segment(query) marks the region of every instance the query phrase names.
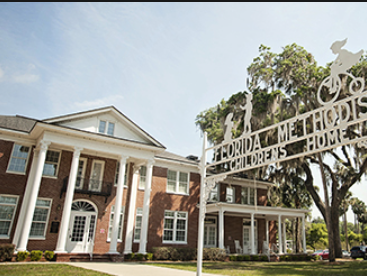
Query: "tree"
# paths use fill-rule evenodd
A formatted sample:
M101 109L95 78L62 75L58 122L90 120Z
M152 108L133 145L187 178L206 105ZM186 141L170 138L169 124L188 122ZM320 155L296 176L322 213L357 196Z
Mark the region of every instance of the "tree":
M249 75L248 84L248 90L232 95L228 101L223 100L215 107L199 114L196 119L196 123L202 130L207 132L209 140L213 143L217 143L223 141L223 123L226 116L229 112L233 112L233 119L234 125L233 136L237 137L243 132L242 110L237 107L246 103L246 94L253 93L252 130L260 129L264 127L312 110L320 106L317 100L317 90L322 81L330 72L330 64L325 67L318 66L313 56L302 47L293 44L284 47L282 52L278 54L272 53L269 47L261 45L259 49L259 57L254 58L252 63L247 70ZM329 261L335 261L335 257L342 257L339 224L339 206L349 190L354 184L359 182L361 178L365 173L367 168L366 150L354 144L335 149L330 149L322 153L307 156L280 163L278 167L284 171L299 168L303 169L304 181L303 185L311 195L312 199L324 218L328 230L329 248ZM313 172L310 164L317 165L321 175L324 194L320 194L315 187ZM364 56L362 61L352 68L353 75L365 78L367 74L367 60ZM348 139L366 135L367 128L356 126L347 128ZM261 137L261 142L265 145L273 143L276 138L274 131L264 132ZM306 144L301 142L287 146L286 150L291 154L302 147L306 151ZM347 77L343 77L340 83L344 85L340 93L340 98L348 96L349 90L345 88L350 81ZM276 170L272 168L257 169L258 177L270 177L270 174ZM297 127L294 131L298 133L303 130Z
M323 223L312 223L310 229L307 231L306 236L307 245L308 245L314 249L315 251L317 244L325 246L329 245L328 244L328 235L326 227L327 226Z
M346 195L342 201L340 206L339 209L340 216L343 216L344 228L344 233L349 233L348 232L347 221L347 212L351 203L351 198L352 194L349 190ZM346 234L344 236L345 238L346 250L349 251L349 246L348 235Z

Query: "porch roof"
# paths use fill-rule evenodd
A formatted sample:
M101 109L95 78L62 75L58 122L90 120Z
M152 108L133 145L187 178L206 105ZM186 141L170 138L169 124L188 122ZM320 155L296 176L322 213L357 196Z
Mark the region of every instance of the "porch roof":
M271 220L278 220L279 215L283 218L290 218L303 217L307 213L311 212L311 210L303 209L283 208L279 207L261 206L249 205L230 203L222 202L218 202L214 203L207 204L206 209L206 214L212 213L216 213L220 211L223 211L225 215L235 215L233 216L254 214L256 218L257 217L261 218L259 217L265 218Z

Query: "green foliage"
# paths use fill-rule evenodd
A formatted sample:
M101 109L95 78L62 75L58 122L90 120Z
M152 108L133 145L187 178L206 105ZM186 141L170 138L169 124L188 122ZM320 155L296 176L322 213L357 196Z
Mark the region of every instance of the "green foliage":
M135 253L127 253L129 254L125 254L124 257L125 260L133 260L135 257Z
M153 260L153 253L148 253L145 255L145 259L151 261L149 260Z
M139 261L143 261L144 259L144 254L138 253L135 255L135 259Z
M314 250L316 249L316 245L317 243L321 243L323 246L327 246L328 242L328 237L326 225L321 223L312 223L310 228L307 232L306 235L306 239L307 245L311 246Z
M268 256L264 255L261 255L260 257L260 261L268 261Z
M49 261L53 261L55 256L54 252L52 251L47 251L47 249L44 253L44 255L45 259Z
M153 258L156 260L168 260L179 261L177 260L184 261L195 260L197 252L196 253L196 248L183 248L163 247L156 247L152 249L153 253Z
M254 261L259 261L259 256L257 255L251 255L251 260Z
M23 261L29 256L29 252L25 251L18 251L17 254L16 261Z
M38 250L33 250L33 252L32 250L30 254L31 260L32 261L37 261L41 260L43 253L42 251Z
M14 253L15 247L15 245L11 244L0 244L0 261L10 261L12 258Z

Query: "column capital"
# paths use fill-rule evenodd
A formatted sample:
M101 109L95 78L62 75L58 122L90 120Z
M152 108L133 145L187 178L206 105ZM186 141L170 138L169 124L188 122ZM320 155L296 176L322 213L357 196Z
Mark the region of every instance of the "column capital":
M155 161L152 157L150 160L149 158L146 162L146 166L149 167L154 165Z
M46 151L51 143L50 141L41 140L38 145L39 149L42 150Z
M81 151L84 149L80 147L74 147L74 151L73 156L75 157L79 157L81 153Z
M120 165L122 163L126 163L128 158L130 157L125 155L120 155L119 158Z

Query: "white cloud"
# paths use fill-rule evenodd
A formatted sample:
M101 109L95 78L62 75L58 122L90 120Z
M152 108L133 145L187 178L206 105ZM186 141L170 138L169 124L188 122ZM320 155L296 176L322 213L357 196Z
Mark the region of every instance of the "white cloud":
M107 97L93 100L90 101L76 102L72 104L72 109L75 110L87 110L95 108L99 108L101 107L114 105L113 106L119 105L123 100L125 98L121 95L112 95Z
M25 84L30 83L37 82L39 79L40 78L39 75L32 74L26 73L27 74L13 75L12 78L11 78L13 82Z

